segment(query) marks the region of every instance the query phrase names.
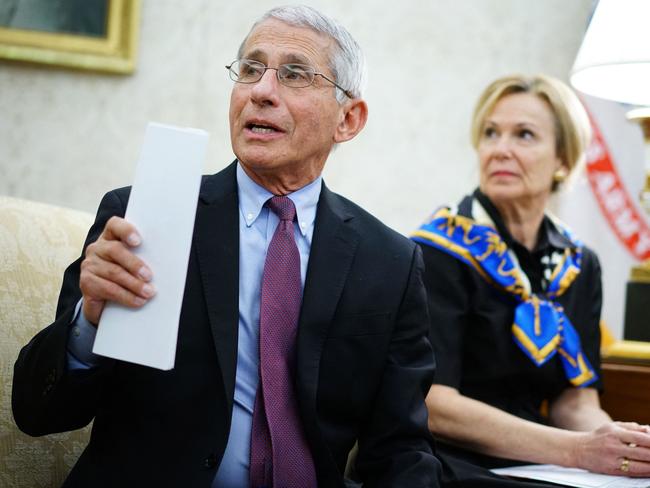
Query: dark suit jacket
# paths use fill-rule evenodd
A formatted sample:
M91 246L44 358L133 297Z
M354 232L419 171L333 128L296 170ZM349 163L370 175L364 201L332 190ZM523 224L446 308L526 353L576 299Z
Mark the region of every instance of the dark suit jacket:
M58 305L56 321L38 334L22 350L15 365L12 412L21 430L35 436L80 428L95 418L90 442L63 486L68 487L209 487L222 458L228 438L235 383L238 324L238 198L234 163L216 175L203 177L180 322L175 369L164 371L108 359L99 367L84 371L66 369L66 345L69 326L80 294L78 287L81 257L66 270ZM422 262L419 248L347 200L331 192L323 185L317 212L298 333L296 388L300 411L315 460L319 487L341 487L348 452L358 439L357 471L365 486L414 488L437 486L439 463L432 454L424 398L433 379L434 359L427 336L428 324L426 298L421 278ZM85 245L97 239L110 215L124 215L130 189L124 188L107 193L101 204Z

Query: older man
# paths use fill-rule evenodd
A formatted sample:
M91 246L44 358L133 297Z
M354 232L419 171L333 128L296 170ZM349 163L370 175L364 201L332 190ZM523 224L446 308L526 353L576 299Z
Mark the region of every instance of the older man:
M20 428L34 436L82 427L95 418L91 440L63 486L70 487L342 487L349 451L358 440L356 471L364 485L413 488L437 486L439 466L431 451L424 398L433 378L433 356L427 337L428 324L419 249L352 203L330 191L321 180L321 171L334 145L354 138L366 124L367 106L360 96L364 61L355 41L343 27L307 6L272 9L254 25L228 69L234 83L230 108L231 141L237 161L218 174L203 178L181 316L175 368L167 372L95 356L89 350L106 300L139 308L156 292L150 282L154 272L130 251L141 242L136 229L123 218L130 189L119 189L105 195L87 240L84 255L66 271L55 322L37 335L22 351L16 364L13 398L14 416Z

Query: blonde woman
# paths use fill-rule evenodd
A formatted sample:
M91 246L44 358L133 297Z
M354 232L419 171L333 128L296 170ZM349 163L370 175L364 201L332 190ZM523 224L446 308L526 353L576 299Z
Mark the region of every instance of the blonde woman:
M520 483L495 477L486 469L519 463L546 463L583 468L594 472L634 476L650 476L650 436L648 426L613 421L599 406L599 391L602 387L599 359L601 292L601 274L597 256L564 226L545 211L550 197L581 162L590 134L589 120L579 100L563 82L546 76L508 76L492 82L479 98L472 124L472 141L479 158L480 187L453 208L441 208L412 236L423 248L431 321L431 331L438 369L427 399L430 429L439 442L439 452L445 466L445 483L450 486L508 486Z

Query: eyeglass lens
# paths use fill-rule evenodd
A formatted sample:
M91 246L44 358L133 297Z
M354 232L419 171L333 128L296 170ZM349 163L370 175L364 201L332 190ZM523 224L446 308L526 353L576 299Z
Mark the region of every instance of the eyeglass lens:
M305 65L295 64L287 64L281 65L277 68L271 68L266 66L262 63L250 60L242 59L232 63L229 69L231 78L235 81L243 83L254 83L260 80L267 69L275 69L280 82L288 86L295 87L306 87L313 83L315 73L311 67Z

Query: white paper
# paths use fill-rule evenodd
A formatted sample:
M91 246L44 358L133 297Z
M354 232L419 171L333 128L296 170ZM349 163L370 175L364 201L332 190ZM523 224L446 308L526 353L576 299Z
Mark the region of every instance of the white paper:
M202 130L149 123L147 129L126 212L125 219L134 224L142 238L142 244L133 250L152 270L156 295L141 308L131 309L112 302L107 303L101 316L93 350L97 354L165 370L173 369L174 365L180 315L203 166L209 134Z
M592 473L581 469L573 468L568 468L555 465L527 465L504 468L494 469L490 470L499 475L538 480L556 483L561 485L582 488L650 488L650 478L633 478Z

